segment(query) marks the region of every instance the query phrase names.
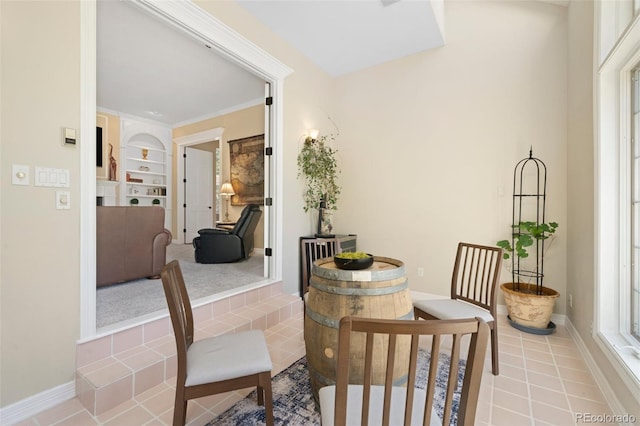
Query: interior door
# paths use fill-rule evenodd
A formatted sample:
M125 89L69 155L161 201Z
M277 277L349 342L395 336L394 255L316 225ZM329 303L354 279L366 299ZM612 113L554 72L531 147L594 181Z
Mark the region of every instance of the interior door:
M194 148L185 147L185 176L186 180L185 187L185 213L184 217L185 225L185 244L190 243L194 237L198 235L197 230L205 228L213 228L213 221L214 213L213 204L214 182L214 161L212 152Z

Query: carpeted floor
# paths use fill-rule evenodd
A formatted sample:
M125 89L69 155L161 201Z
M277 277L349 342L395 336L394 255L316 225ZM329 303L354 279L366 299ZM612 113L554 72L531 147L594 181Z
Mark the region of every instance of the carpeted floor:
M186 244L171 244L167 249L167 262L175 259L179 261L182 270L189 295L192 302L201 298L237 288L263 280L263 256L254 254L248 260L225 264L199 264L195 262L194 257L193 246ZM166 309L166 300L160 279L151 280L147 278L98 288L96 296L96 321L97 329Z
M286 369L278 374L272 379L273 405L275 425L284 426L303 426L320 425L320 414L316 407L313 397L305 356ZM211 421L205 426L256 426L265 424L265 414L263 406L257 406L257 397L255 389L251 394ZM434 409L442 419L444 405L444 398L448 372L448 363L443 363L440 357L436 385L436 392L434 404ZM428 374L428 363L430 356L429 352L419 348L417 387L424 388ZM458 376L458 389L462 384L466 362L462 359ZM460 392L454 392L453 412L455 413L459 404ZM457 414L451 420L452 425L456 424ZM445 353L440 356L449 359Z

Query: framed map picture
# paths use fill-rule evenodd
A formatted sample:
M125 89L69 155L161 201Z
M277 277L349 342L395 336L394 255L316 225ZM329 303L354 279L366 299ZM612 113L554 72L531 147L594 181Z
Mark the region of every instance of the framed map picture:
M264 201L264 134L245 138L229 141L230 163L230 173L231 181L235 194L231 198L231 204L235 206L250 204L254 204L263 205Z

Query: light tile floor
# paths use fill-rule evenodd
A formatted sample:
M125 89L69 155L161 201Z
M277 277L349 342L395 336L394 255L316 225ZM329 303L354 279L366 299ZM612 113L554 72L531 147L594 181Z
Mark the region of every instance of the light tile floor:
M500 376L491 375L490 350L487 355L476 424L483 425L567 425L578 424L577 413L607 414L611 412L575 344L563 326L558 326L556 333L546 336L523 333L509 326L504 316L499 319L500 341ZM174 391L174 384L165 382L108 412L96 417L90 415L77 399L70 400L22 422L18 425L76 425L80 426L97 425L114 426L171 425ZM274 366L274 375L282 370L304 355L303 324L302 313L267 330L265 334ZM198 399L188 403L187 424L196 426L203 425L244 397L251 389Z

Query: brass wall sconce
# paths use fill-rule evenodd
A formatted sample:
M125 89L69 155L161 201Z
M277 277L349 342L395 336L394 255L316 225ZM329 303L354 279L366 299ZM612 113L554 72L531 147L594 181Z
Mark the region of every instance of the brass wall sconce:
M319 130L317 129L309 129L308 132L308 134L305 140L305 143L312 143L316 142L317 139L319 134Z

